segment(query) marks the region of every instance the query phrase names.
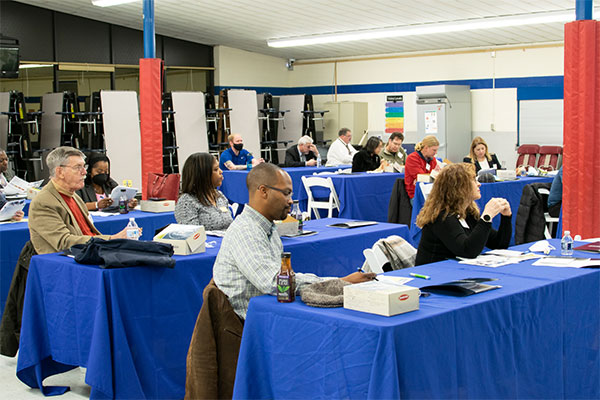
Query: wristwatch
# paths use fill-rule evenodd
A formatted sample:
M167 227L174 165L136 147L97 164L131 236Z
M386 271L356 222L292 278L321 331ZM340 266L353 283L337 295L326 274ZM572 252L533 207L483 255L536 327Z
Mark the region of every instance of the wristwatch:
M486 222L491 222L491 218L490 215L486 214L485 213L482 217L482 219Z

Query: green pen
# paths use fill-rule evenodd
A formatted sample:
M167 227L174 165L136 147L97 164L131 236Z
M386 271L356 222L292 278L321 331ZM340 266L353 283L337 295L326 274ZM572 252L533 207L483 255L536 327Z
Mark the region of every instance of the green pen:
M432 278L431 277L426 275L419 274L413 273L409 273L410 276L414 277L428 280Z

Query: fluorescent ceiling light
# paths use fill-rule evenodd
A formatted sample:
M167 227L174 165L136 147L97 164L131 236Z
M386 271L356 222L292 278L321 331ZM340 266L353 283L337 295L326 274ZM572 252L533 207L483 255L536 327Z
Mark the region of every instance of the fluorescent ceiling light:
M424 35L486 29L503 28L515 26L530 25L571 21L575 19L575 10L568 11L533 13L514 16L494 17L447 22L413 25L399 27L324 34L302 36L267 40L268 46L278 48L354 41Z
M140 1L138 0L91 0L91 1L94 6L105 7L118 5L136 2Z
M52 67L54 65L52 64L20 64L19 67L19 69L38 68L48 67Z

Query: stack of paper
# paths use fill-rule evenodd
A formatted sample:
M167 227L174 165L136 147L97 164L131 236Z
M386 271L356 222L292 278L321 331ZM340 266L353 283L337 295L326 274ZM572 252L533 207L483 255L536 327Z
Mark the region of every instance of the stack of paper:
M43 182L43 179L35 182L28 182L16 176L11 179L11 180L4 189L4 194L9 197L26 197L29 188L39 188Z

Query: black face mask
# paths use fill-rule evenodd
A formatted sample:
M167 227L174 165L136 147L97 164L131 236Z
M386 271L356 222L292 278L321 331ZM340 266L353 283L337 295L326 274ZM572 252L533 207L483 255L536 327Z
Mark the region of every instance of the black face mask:
M238 144L233 144L234 149L238 151L241 151L243 148L243 143L236 143Z
M98 174L92 177L92 182L100 186L102 186L108 182L109 176L108 174Z

